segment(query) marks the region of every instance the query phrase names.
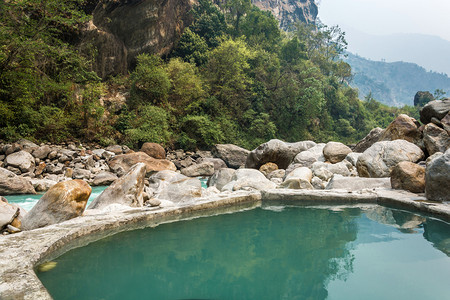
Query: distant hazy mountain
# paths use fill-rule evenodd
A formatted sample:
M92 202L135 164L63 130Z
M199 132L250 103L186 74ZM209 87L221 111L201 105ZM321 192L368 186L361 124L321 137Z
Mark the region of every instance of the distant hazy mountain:
M348 44L348 51L373 60L385 60L389 62L402 61L415 63L429 70L450 75L450 42L439 37L435 36L420 34L395 34L383 36L367 34L343 25L343 29L346 33L346 37Z
M413 63L399 62L390 63L379 61L372 61L356 55L349 53L345 60L352 66L353 79L350 85L359 89L359 97L363 98L371 92L373 97L377 100L388 105L392 106L413 105L414 94L418 91L429 91L432 93L437 89L442 89L450 96L450 79L447 75L439 73L426 71L423 67Z

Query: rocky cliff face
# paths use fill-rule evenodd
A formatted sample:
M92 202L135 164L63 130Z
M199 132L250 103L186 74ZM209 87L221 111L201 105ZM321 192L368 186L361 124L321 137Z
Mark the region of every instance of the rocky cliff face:
M310 24L315 23L316 18L318 13L318 8L314 0L252 0L253 4L263 10L267 10L271 11L274 16L278 19L280 23L280 27L286 30L298 20L305 23Z
M134 64L136 56L141 53L157 53L161 55L167 54L181 34L184 28L190 24L191 20L188 13L194 0L102 0L91 3L91 7L95 7L92 13L94 18L87 25L82 38L81 48L83 51L96 50L96 57L94 65L94 69L103 79L109 75L122 74L126 73L129 66ZM88 45L91 41L94 45L94 49L83 48L83 45Z

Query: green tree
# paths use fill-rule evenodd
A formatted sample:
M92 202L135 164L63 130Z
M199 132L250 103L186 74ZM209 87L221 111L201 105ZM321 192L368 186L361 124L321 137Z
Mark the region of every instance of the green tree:
M194 63L198 66L203 65L207 60L208 46L205 40L196 33L192 32L190 28L187 28L180 38L177 46L172 55L173 56L182 58L184 61Z
M137 57L137 65L135 69L131 74L130 78L131 86L130 96L128 104L129 104L131 108L137 108L139 105L148 104L158 105L166 102L170 89L170 79L164 67L162 59L155 55L142 54Z
M241 30L242 34L246 37L246 40L249 45L253 47L260 47L265 50L269 51L273 51L279 46L281 39L281 30L279 29L278 22L272 14L268 11L263 11L256 7L252 7L252 9L250 10L242 21Z
M209 47L215 48L220 42L219 38L225 34L227 30L227 26L224 14L222 12L218 7L209 0L199 0L197 4L193 7L192 11L194 19L193 24L189 27L191 31L204 39Z

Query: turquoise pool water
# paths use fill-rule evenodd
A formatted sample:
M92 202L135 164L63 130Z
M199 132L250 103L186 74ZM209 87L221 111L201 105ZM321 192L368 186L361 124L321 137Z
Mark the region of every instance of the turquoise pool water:
M315 299L448 299L450 271L450 225L438 220L382 207L333 209L275 206L268 206L247 211L165 224L156 227L120 233L66 253L53 262L54 268L46 272L37 272L38 276L55 300L62 299Z
M32 208L43 195L44 194L39 194L33 195L27 194L29 195L20 195L4 196L8 201L9 203L13 203L18 205L28 211ZM87 206L107 188L107 186L99 186L95 187L92 187L92 190L91 195L88 201Z

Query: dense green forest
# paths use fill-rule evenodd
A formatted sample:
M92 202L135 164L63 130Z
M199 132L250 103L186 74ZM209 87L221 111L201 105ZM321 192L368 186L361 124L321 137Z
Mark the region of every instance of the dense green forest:
M215 143L233 143L246 148L252 148L272 138L294 141L310 139L318 142L332 140L352 143L360 139L376 126L386 127L398 113L405 113L417 117L418 107L390 108L376 101L369 95L363 102L358 97L358 92L347 84L352 74L350 66L342 60L346 45L344 34L338 27L297 25L292 32L287 33L279 29L276 19L269 13L252 6L250 0L234 0L220 8L208 0L199 0L192 12L194 21L184 32L171 54L162 58L149 54L141 54L137 59L137 66L126 76L119 76L103 81L89 68L96 53L81 55L73 44L83 25L91 17L83 12L83 0L48 1L0 1L0 122L0 139L10 141L23 137L38 141L60 142L70 140L103 144L124 143L134 148L147 141L157 142L169 147L180 147L185 149L208 148ZM126 103L113 109L102 104L101 98L117 90L127 91Z
M414 96L418 90L434 92L439 89L447 94L450 93L450 79L447 75L434 72L428 72L423 68L414 63L400 62L394 62L390 63L386 62L369 60L354 54L348 53L344 60L351 65L353 77L351 82L351 86L358 88L360 97L364 97L371 93L374 98L387 105L393 106L412 105Z

